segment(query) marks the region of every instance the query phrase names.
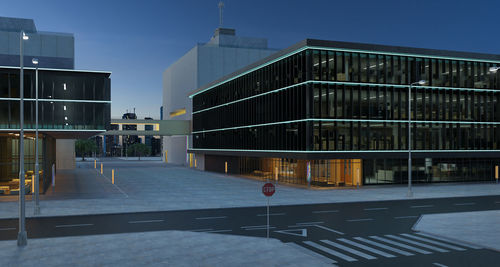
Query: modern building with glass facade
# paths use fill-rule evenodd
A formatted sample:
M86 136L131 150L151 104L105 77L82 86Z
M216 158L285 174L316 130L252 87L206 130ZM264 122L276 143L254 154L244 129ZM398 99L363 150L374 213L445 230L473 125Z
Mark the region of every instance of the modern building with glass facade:
M500 55L317 40L308 39L201 88L191 94L193 111L193 144L189 151L194 154L200 169L233 173L301 184L329 186L407 183L408 176L408 112L411 112L412 179L416 182L479 181L494 180L494 166L498 165L500 156L500 92L499 73L489 68L500 66ZM410 103L408 99L409 84L425 79L426 84L412 86Z
M110 122L110 72L105 72L51 69L38 69L39 125L39 158L41 173L40 180L41 192L50 185L52 172L52 165L56 164L58 169L68 162L74 162L74 139L87 138L102 132L109 128ZM0 67L0 190L4 193L15 190L19 173L19 150L20 108L19 67ZM35 164L35 68L24 68L24 156L25 171L28 175L27 180L31 180L29 174L33 172Z

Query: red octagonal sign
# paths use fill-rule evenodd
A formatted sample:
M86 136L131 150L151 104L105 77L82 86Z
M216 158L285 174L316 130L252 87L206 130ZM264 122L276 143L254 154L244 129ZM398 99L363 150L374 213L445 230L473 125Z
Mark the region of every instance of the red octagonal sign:
M262 191L265 196L270 197L275 193L275 186L271 183L267 183L262 187Z

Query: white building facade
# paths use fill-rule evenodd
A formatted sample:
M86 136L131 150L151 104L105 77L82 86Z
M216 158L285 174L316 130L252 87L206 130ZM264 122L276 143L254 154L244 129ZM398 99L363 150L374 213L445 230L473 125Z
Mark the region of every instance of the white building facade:
M234 29L221 28L217 28L213 36L208 43L196 45L184 55L165 70L163 74L163 119L168 120L192 120L192 105L188 95L191 92L204 85L222 77L270 55L278 50L268 48L267 43L267 39L263 38L243 37L236 36ZM183 136L169 136L163 137L163 156L167 152L168 163L181 164L186 164L190 161L186 150L191 146L191 136ZM203 159L198 159L198 164L203 164Z

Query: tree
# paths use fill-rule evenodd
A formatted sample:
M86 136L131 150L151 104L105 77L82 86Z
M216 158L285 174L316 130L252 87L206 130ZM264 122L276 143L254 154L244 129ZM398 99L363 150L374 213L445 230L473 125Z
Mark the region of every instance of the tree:
M139 161L141 156L149 155L151 152L151 148L148 146L144 144L140 143L137 143L133 144L128 147L128 151L129 155L134 154L134 155L139 157Z
M93 152L97 150L97 146L93 140L85 139L80 139L75 142L75 148L76 152L80 154L82 157L82 161L85 161L85 154Z

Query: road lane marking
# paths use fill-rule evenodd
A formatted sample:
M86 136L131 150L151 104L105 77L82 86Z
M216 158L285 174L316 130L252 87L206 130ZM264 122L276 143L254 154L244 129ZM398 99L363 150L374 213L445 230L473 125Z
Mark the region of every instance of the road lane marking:
M417 248L407 245L394 241L384 238L376 236L370 236L370 238L374 239L390 244L394 245L410 250L423 254L431 254L433 253L422 249Z
M248 231L257 230L263 230L270 229L274 229L277 227L268 227L270 228L264 227L260 227L262 228L249 228L243 229Z
M258 225L256 226L243 226L239 228L256 228L267 227L267 225Z
M371 221L374 219L370 218L366 218L364 219L350 219L345 221L350 222L356 222L367 221Z
M293 242L289 242L291 243L286 243L286 244L296 248L307 254L316 258L319 258L326 262L330 264L334 264L338 262L334 260L316 252L306 248Z
M423 208L434 207L434 205L419 205L415 206L411 206L411 208Z
M0 231L16 230L18 228L0 228Z
M319 225L314 225L314 226L319 228L322 229L332 232L336 233L340 235L344 235L344 233L339 231L337 231L333 229L323 226Z
M467 250L456 246L455 246L448 244L443 243L438 241L431 240L426 238L416 236L409 234L400 234L406 237L412 238L418 240L433 244L437 245L451 249L460 251L464 251Z
M325 223L321 221L319 222L308 222L296 223L296 225L305 225L309 224L313 225L317 224L321 224Z
M127 223L131 224L144 223L151 223L162 222L165 220L141 220L137 221L130 221Z
M356 250L342 245L335 242L333 242L329 240L322 240L320 241L329 245L333 246L348 252L352 254L354 254L369 260L378 259L375 257L362 252Z
M379 250L377 249L372 248L344 238L340 238L336 240L338 240L353 246L355 246L370 252L383 256L388 258L392 258L397 257L393 255Z
M384 236L389 237L400 241L418 246L422 247L439 252L449 252L449 250L443 249L430 245L429 245L411 240L397 236L393 235L386 235Z
M216 216L214 217L199 217L195 219L199 220L203 220L218 219L223 219L228 217L226 216Z
M95 225L93 224L73 224L69 225L57 225L54 227L58 228L73 227L91 226Z
M342 253L335 251L329 248L323 246L311 241L303 241L303 243L329 254L337 257L350 262L356 261L358 260Z
M433 265L441 267L447 267L449 266L438 263L434 262L436 263L433 263Z
M317 211L313 211L311 212L317 214L324 213L335 213L339 211L340 210L321 210Z
M208 228L206 229L199 229L185 230L187 231L198 232L202 232L214 230L212 228Z
M408 252L404 251L397 248L395 248L370 240L360 237L354 237L354 239L370 244L390 251L398 253L405 256L412 256L415 254Z
M286 213L270 213L269 216L279 216L286 215ZM267 214L259 214L256 216L267 216Z
M366 208L363 210L368 211L373 211L382 210L386 210L389 208L385 207L381 207L379 208Z
M477 246L470 244L464 243L457 240L457 241L450 239L449 239L442 237L432 235L420 232L418 233L414 233L418 235L427 237L443 241L459 245L461 246L470 248L475 249L482 249L482 247Z
M460 206L473 205L477 204L473 202L469 202L467 203L456 203L453 205Z
M207 233L215 233L226 232L230 232L233 230L213 230L211 231L204 231Z
M394 217L394 219L407 219L412 218L416 218L420 217L416 215L414 216L404 216Z

